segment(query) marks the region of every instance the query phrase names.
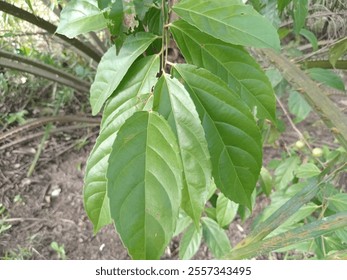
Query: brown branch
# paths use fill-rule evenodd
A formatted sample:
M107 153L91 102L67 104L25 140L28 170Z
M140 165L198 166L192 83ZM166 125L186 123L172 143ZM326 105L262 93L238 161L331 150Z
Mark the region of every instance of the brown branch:
M0 50L0 60L1 66L10 68L34 74L58 82L76 89L83 92L89 92L90 84L89 83L61 70L46 64L27 58L23 56Z
M0 142L5 141L3 140L8 139L24 131L25 131L53 122L77 122L82 123L97 124L101 123L99 118L94 118L82 117L73 115L69 115L63 116L59 115L61 116L43 117L45 118L36 119L25 124L19 127L17 127L2 134L0 134Z
M55 34L57 27L53 24L43 19L24 10L15 6L4 1L0 1L0 10L6 13L14 16L31 23L45 30L66 42L67 42L71 45L97 62L101 60L100 54L86 45L80 41L76 39L70 39L65 36L61 34Z

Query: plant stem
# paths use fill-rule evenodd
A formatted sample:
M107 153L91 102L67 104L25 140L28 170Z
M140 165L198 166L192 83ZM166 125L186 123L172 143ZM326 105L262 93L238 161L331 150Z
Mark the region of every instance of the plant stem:
M260 254L264 254L275 250L281 248L286 247L290 245L296 244L327 234L336 230L347 226L347 212L342 212L325 218L285 232L264 240L257 242L251 243L244 247L239 248L235 248L223 258L227 259L248 259Z
M347 118L331 100L327 96L320 88L307 74L286 58L269 49L262 49L260 52L281 71L284 77L298 92L302 94L307 101L320 117L343 147L347 150Z

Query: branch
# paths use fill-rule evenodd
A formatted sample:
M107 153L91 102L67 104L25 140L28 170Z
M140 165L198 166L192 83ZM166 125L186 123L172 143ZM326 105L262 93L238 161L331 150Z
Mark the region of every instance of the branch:
M307 74L286 58L269 49L263 49L259 51L272 63L279 69L284 77L297 91L301 93L330 130L343 147L347 150L347 118L339 109L328 97L325 93Z
M10 68L26 72L46 78L57 82L71 87L77 90L84 92L88 92L90 87L90 83L80 79L72 75L61 70L46 64L27 58L23 56L14 54L9 52L0 50L0 64L1 66Z
M14 16L31 23L47 31L52 34L67 42L71 45L97 62L101 61L101 56L94 50L87 46L83 43L76 39L70 39L63 35L59 34L55 34L57 27L53 24L45 20L26 11L13 5L3 1L0 1L0 10L6 13Z

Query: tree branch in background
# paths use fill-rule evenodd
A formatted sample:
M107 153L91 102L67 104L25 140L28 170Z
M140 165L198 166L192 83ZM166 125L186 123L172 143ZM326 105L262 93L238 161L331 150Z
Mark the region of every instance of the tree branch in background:
M272 63L279 69L284 77L297 91L301 93L330 130L343 147L347 150L347 118L339 109L328 97L324 91L303 71L285 57L276 53L276 52L269 49L263 49L259 51Z
M99 62L101 59L101 55L97 52L77 39L70 39L63 35L59 34L55 34L57 27L53 24L22 9L15 6L4 1L0 1L0 10L4 12L14 16L31 23L45 30L66 42L67 42L78 50L94 60L94 61Z

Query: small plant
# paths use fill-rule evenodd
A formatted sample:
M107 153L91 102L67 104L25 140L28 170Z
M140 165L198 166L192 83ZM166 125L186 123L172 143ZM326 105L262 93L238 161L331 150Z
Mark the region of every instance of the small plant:
M13 250L6 252L5 253L4 257L1 257L1 260L27 260L31 258L32 257L32 253L30 249L28 248L24 248L20 246L17 246L17 248Z
M0 235L4 233L4 232L8 230L12 227L11 224L7 223L6 221L7 217L6 213L7 211L5 207L1 202L0 204Z
M55 241L51 242L50 246L57 254L59 259L64 260L66 259L66 255L64 247L64 245L60 245L56 242Z

